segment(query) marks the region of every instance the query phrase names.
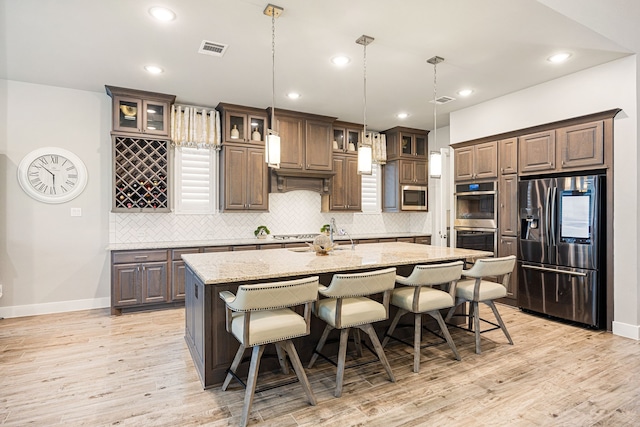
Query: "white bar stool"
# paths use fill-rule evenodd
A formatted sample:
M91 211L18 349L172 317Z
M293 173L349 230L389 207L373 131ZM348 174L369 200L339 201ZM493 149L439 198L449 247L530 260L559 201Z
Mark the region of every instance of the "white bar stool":
M441 309L453 307L456 289L456 284L461 275L463 268L463 261L459 261L451 263L415 266L409 277L396 276L396 283L403 285L394 290L391 297L391 304L399 308L388 330L382 343L383 347L387 344L391 337L406 344L410 344L392 335L396 328L401 317L409 312L414 313L414 338L413 342L414 354L413 372L418 373L420 368L420 359L422 344L422 314L428 314L437 321L443 336L431 331L435 335L446 340L456 359L460 361L460 357L440 312ZM436 285L448 285L448 292L431 287ZM430 344L424 347L434 345Z
M316 401L303 367L291 339L310 334L310 323L311 303L317 300L319 280L317 276L307 278L282 282L248 285L240 285L236 295L228 291L224 291L219 294L226 306L226 329L241 343L221 388L226 390L232 378L236 377L236 372L246 348L252 347L252 353L246 388L241 424L246 427L255 391L260 361L266 345L274 342L283 373L288 374L285 356L285 350L311 405L315 405ZM305 305L303 317L289 307Z
M320 353L325 344L330 331L334 329L340 329L340 340L337 367L335 397L340 397L342 393L346 354L349 332L354 327L356 348L360 357L361 353L359 329L364 331L369 337L377 355L392 382L396 381L372 324L387 319L390 294L395 284L396 267L369 272L349 274L335 274L329 286L319 286L319 293L326 298L321 299L316 303L314 312L316 316L326 322L326 326L309 363L309 369L313 366L319 355L332 363L333 361ZM383 303L377 302L365 296L383 293Z
M456 305L450 309L446 317L447 321L451 319L457 306L469 302L469 314L455 315L469 317L468 328L462 328L475 333L475 350L477 354L481 354L480 334L498 329L502 330L511 345L513 342L497 309L493 300L505 297L507 293L506 289L517 258L513 255L497 258L479 258L470 269L463 271L462 275L471 278L459 281L456 290ZM479 305L480 301L489 306L493 312L498 324L479 317ZM502 276L502 283L486 280L482 280L488 276ZM480 331L480 320L495 327Z

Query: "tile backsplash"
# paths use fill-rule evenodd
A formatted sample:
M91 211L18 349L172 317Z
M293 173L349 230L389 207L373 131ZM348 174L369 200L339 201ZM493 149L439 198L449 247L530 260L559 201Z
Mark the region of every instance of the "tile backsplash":
M354 235L410 232L431 233L431 213L321 213L321 195L310 191L294 191L286 193L269 193L269 212L255 213L220 213L205 215L166 213L110 213L110 244L152 242L252 238L253 232L258 225L266 225L273 234L298 234L319 232L320 227L333 217L339 227Z

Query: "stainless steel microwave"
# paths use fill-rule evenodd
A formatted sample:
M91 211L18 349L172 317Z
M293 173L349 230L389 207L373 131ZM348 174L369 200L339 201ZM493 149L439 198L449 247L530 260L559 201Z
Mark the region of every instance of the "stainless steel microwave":
M410 211L427 211L427 186L420 186L404 185L402 187L401 210Z

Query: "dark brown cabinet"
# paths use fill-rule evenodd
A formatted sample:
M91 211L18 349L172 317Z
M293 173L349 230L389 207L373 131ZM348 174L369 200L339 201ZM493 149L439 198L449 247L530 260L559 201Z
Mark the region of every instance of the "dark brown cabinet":
M143 134L147 137L159 136L169 137L170 133L169 118L171 105L176 96L110 86L105 86L108 95L112 97L112 131L122 134L138 135Z
M604 164L604 125L603 121L594 122L559 128L556 133L558 149L557 154L557 162L562 170L576 168L581 169L597 167L602 167Z
M322 196L322 211L361 211L362 207L362 185L361 176L357 172L357 156L346 154L335 154L333 160L333 170L335 174L331 179L330 194Z
M362 132L363 132L363 126L358 124L335 121L332 126L333 132L333 150L335 154L344 153L356 153L358 149Z
M387 152L387 159L391 160L399 158L422 158L426 159L428 156L428 131L401 127L395 127L385 131Z
M517 237L502 236L499 241L498 250L498 256L503 257L511 255L517 255ZM518 279L517 274L517 265L515 265L507 287L507 295L505 298L505 302L512 305L516 305L517 291L518 287L517 286Z
M484 179L497 178L498 162L497 141L487 142L454 149L454 172L456 181L460 181Z
M222 127L222 136L223 142L238 143L250 143L264 145L267 127L267 116L264 110L224 103L219 103L216 109L220 112Z
M268 179L267 166L265 162L265 151L263 147L244 146L227 144L222 146L221 155L221 162L223 166L220 171L221 201L221 211L268 211Z
M501 236L517 236L518 228L518 178L516 174L509 174L500 176L499 185L498 199L499 204L498 221Z
M185 264L181 257L184 254L191 254L200 252L199 248L192 248L188 249L175 249L171 250L171 301L183 301L185 298L185 271L186 269Z
M279 133L281 144L281 157L280 168L312 172L317 171L332 171L332 151L333 131L332 124L336 118L286 111L276 110L275 117L276 124L274 129Z
M169 173L170 169L169 140L170 131L169 112L175 96L109 86L105 86L108 95L112 97L112 129L111 133L113 141L112 150L113 173L112 190L112 212L170 212L170 196L172 190Z
M499 165L501 174L514 174L518 172L518 152L517 147L518 139L516 137L499 141Z
M520 136L518 145L519 157L519 172L522 174L528 174L554 171L556 166L555 160L556 156L555 129L542 132Z
M404 160L402 159L398 161L399 163L399 178L400 184L417 185L428 185L428 167L427 160Z
M166 303L168 300L168 276L167 251L163 250L151 251L116 252L112 253L112 308L118 308Z

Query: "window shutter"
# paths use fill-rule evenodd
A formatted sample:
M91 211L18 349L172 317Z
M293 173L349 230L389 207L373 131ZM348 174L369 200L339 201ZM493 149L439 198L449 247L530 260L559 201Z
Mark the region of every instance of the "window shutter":
M214 172L212 157L213 151L208 149L200 149L188 147L183 147L176 150L176 212L181 213L212 213L214 205L213 200L213 189L216 182Z
M380 196L379 173L380 165L376 164L372 164L372 175L362 175L362 212L375 213L381 212L380 205Z

